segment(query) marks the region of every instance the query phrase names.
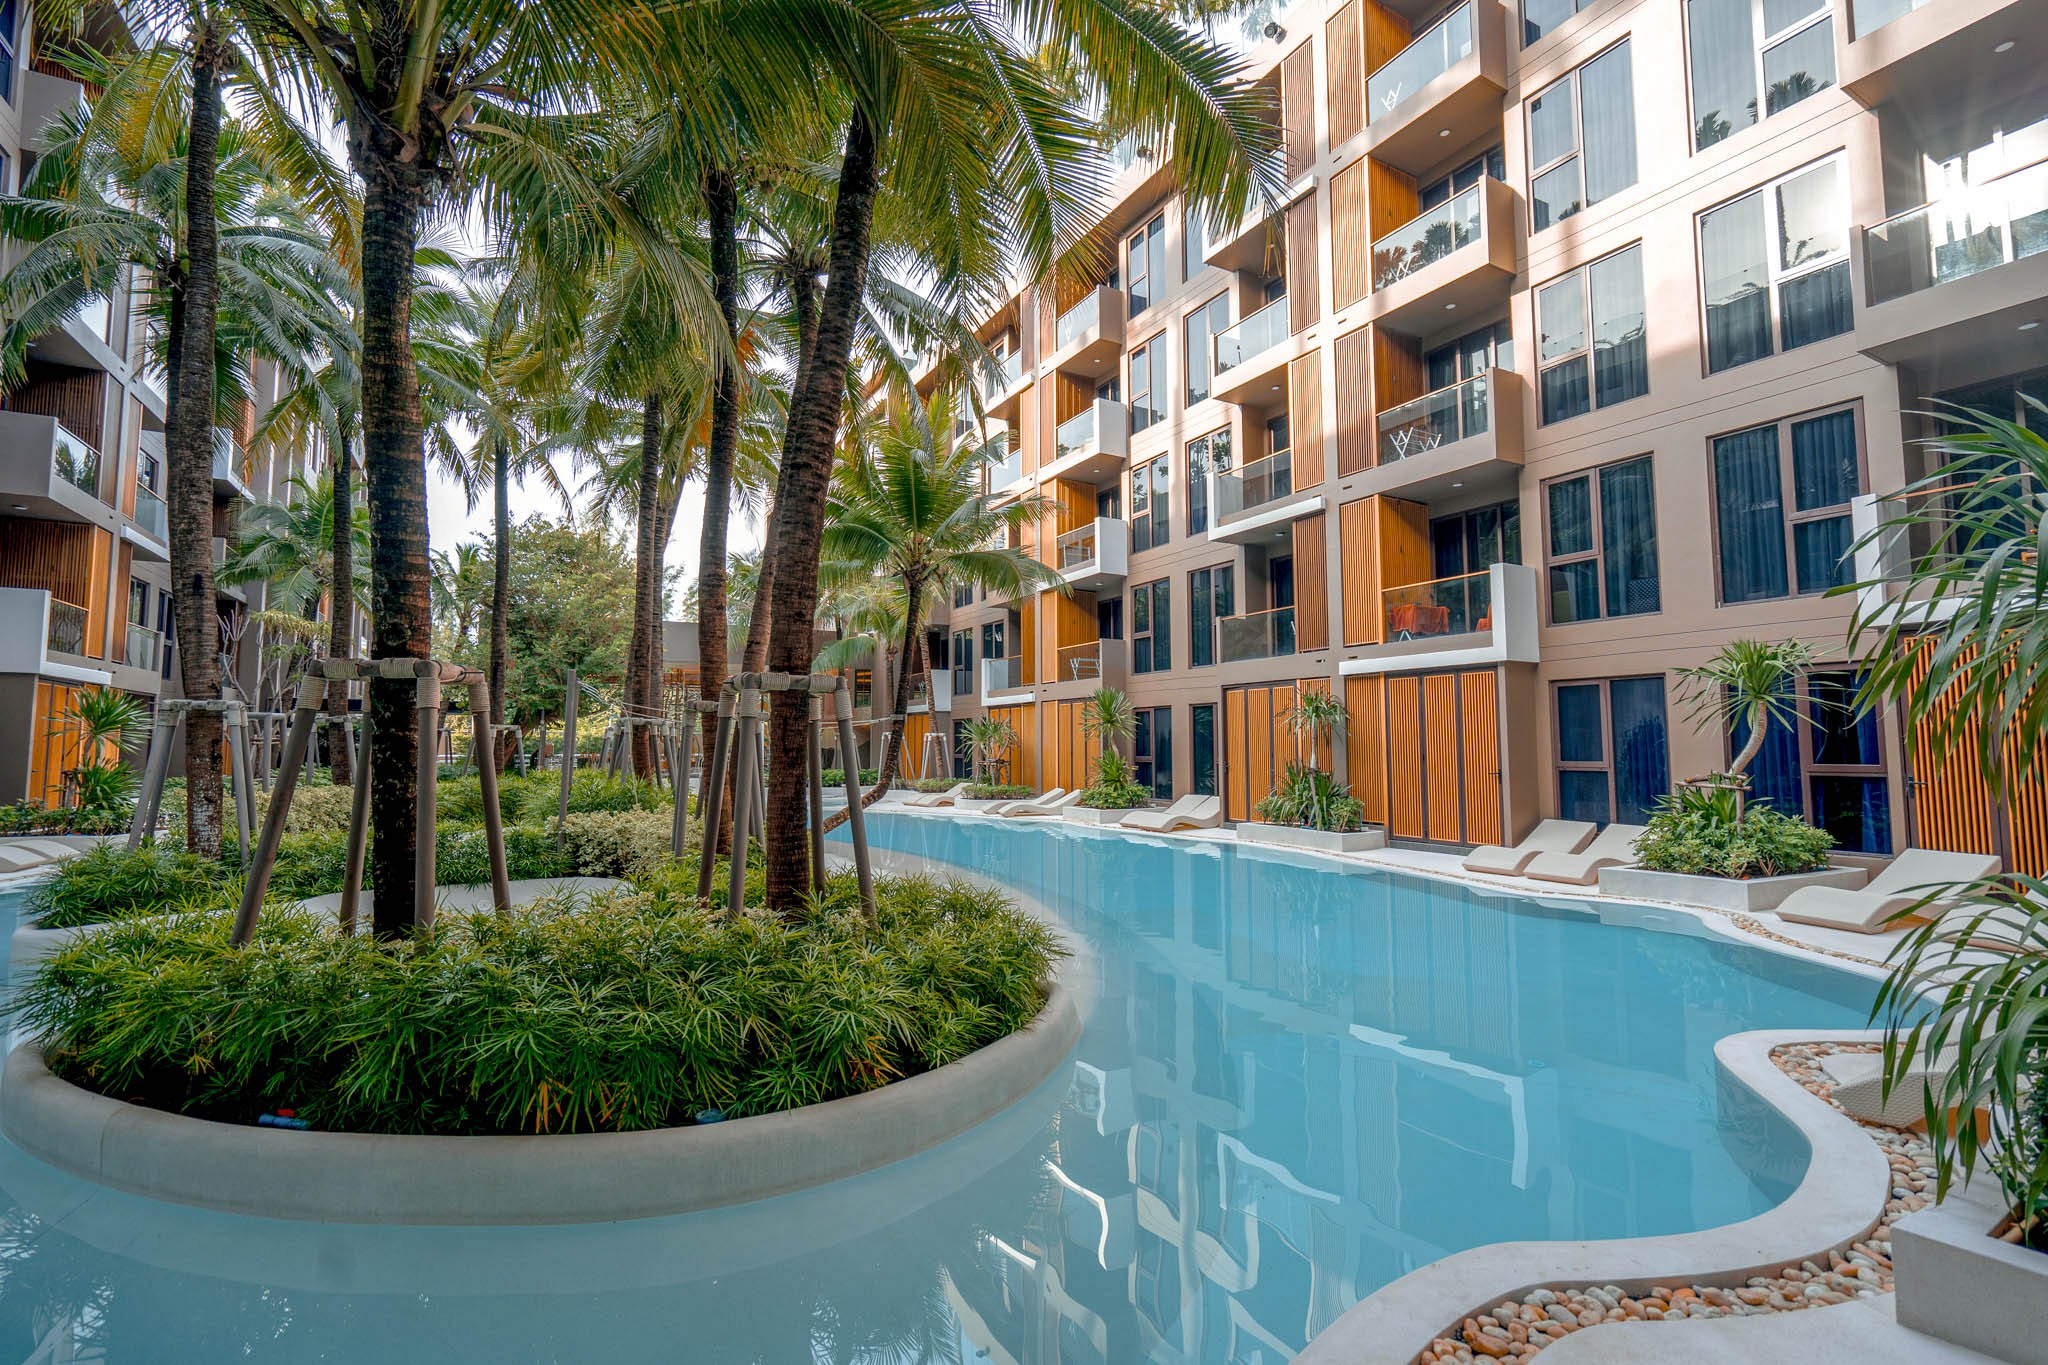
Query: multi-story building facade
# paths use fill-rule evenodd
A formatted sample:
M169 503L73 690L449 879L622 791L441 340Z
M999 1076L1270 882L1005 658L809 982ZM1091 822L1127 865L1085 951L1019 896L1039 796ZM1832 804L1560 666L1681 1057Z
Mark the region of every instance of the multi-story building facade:
M983 385L986 410L1011 443L991 488L1038 492L1057 508L1025 542L1064 582L1018 601L956 597L937 626L954 725L986 711L1016 725L1015 778L1074 787L1089 756L1077 703L1099 684L1123 687L1138 709L1138 774L1161 797L1213 791L1243 820L1303 747L1283 722L1299 688L1337 691L1351 719L1331 761L1393 838L1460 845L1514 838L1545 815L1637 821L1673 781L1726 767L1732 736L1696 728L1676 675L1738 637L1802 638L1826 661L1802 683L1799 728L1769 737L1756 789L1830 830L1847 856L1882 857L1911 843L2002 851L2015 866L2048 871L2048 781L2035 772L2000 804L1956 764L1938 766L1895 713L1851 711L1853 584L1883 567L1849 547L1886 514L1877 500L1936 467L1928 410L1943 399L1992 407L2048 428L2021 399L2048 386L2048 101L2034 72L2048 35L2048 10L1993 0L1348 0L1285 10L1252 60L1281 112L1287 193L1279 214L1207 226L1186 212L1163 168L1138 158L1120 174L1104 227L1119 246L1104 278L1023 285L981 332L1002 361Z

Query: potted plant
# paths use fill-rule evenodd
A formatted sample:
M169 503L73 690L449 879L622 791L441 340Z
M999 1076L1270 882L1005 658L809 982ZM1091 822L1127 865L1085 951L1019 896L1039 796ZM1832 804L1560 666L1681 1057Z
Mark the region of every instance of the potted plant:
M1092 779L1077 805L1066 810L1065 817L1078 823L1115 824L1130 810L1146 805L1153 795L1150 789L1134 780L1130 761L1118 746L1135 735L1135 714L1129 698L1117 688L1098 688L1083 704L1079 721L1084 734L1100 743L1100 751L1094 762Z
M1018 744L1019 735L1011 723L998 717L984 715L966 721L961 730L973 760L976 781L962 791L955 804L958 809L979 810L999 801L1027 797L1033 794L1029 788L1008 783L1006 754Z
M1835 841L1800 816L1749 802L1750 771L1772 724L1796 728L1798 719L1797 677L1813 663L1813 649L1801 641L1736 640L1727 644L1704 665L1678 671L1682 699L1697 730L1711 734L1742 734L1745 740L1727 770L1684 782L1662 799L1635 847L1636 865L1600 869L1600 887L1605 894L1640 897L1749 913L1773 909L1798 888L1812 884L1859 888L1868 875L1860 868L1833 868L1828 860Z
M1307 739L1312 761L1289 760L1280 783L1256 805L1257 821L1238 825L1239 840L1343 852L1367 850L1385 846L1384 831L1364 825L1362 803L1350 794L1349 788L1313 762L1313 756L1329 751L1348 726L1348 715L1342 702L1327 688L1302 688L1281 721L1296 741Z
M81 761L67 774L73 807L81 814L77 822L94 825L96 817L105 817L124 827L131 812L140 779L138 772L123 761L127 752L140 746L151 715L145 705L133 695L105 686L80 690L67 719L76 723Z

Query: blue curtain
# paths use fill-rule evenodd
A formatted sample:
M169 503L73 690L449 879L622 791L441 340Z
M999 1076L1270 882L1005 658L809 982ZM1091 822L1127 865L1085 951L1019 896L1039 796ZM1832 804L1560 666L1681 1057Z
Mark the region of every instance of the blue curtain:
M1750 799L1755 804L1767 805L1786 814L1803 815L1803 790L1799 739L1795 729L1774 718L1767 725L1763 744L1749 770L1751 778ZM1749 728L1746 721L1738 720L1732 728L1730 739L1731 755L1741 750L1749 740Z
M1847 504L1861 491L1854 413L1844 410L1791 425L1795 509L1804 513ZM1794 534L1799 590L1811 594L1851 581L1854 569L1846 557L1853 537L1849 515L1798 524Z
M1657 612L1661 607L1653 472L1650 458L1646 457L1600 470L1601 515L1607 615L1611 617Z
M1713 373L1770 355L1772 350L1764 195L1760 191L1708 213L1700 219L1701 253L1707 332L1708 369Z
M1729 604L1783 597L1788 591L1784 536L1784 511L1777 429L1771 425L1715 439L1713 446L1722 600Z
M1604 761L1605 755L1601 724L1600 688L1597 683L1561 685L1556 690L1558 729L1558 756L1560 761L1571 763L1596 763Z
M1849 264L1845 261L1780 285L1782 348L1788 350L1847 332L1853 324L1853 307Z
M1593 316L1594 376L1594 405L1604 407L1648 393L1648 370L1644 297L1640 248L1632 248L1589 266L1588 273Z
M1664 680L1660 677L1615 680L1609 684L1610 708L1613 737L1616 804L1615 820L1622 823L1645 823L1658 800L1669 793L1670 781Z

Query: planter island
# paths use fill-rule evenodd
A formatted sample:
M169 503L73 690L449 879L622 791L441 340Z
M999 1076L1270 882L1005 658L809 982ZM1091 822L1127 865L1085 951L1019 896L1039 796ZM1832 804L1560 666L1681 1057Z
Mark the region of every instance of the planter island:
M1373 851L1387 846L1384 829L1372 827L1349 831L1322 831L1303 826L1283 825L1253 821L1238 824L1235 829L1239 842L1340 853Z
M1832 867L1804 873L1743 879L1653 870L1637 866L1606 867L1599 871L1600 894L1620 898L1656 901L1741 913L1754 913L1773 910L1795 891L1808 886L1826 886L1853 890L1863 887L1869 875L1863 868Z

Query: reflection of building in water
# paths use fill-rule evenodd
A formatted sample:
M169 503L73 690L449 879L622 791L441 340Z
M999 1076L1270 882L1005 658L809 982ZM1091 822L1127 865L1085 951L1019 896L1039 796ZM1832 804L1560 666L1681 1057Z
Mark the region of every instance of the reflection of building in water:
M1143 890L1104 932L1128 935L1116 952L1132 964L1110 981L1074 1068L1074 1095L1059 1120L1045 1204L1024 1237L992 1242L979 1275L955 1275L950 1295L971 1341L996 1361L1285 1361L1353 1302L1411 1269L1467 1246L1481 1225L1541 1238L1567 1226L1625 1236L1639 1210L1689 1196L1691 1180L1731 1179L1733 1157L1674 1148L1659 1113L1712 1105L1711 1041L1741 1025L1741 985L1695 990L1663 968L1703 949L1660 957L1655 935L1584 931L1585 911L1507 913L1482 892L1368 876L1340 877L1248 858L1113 858L1091 840L1057 843L1046 900L1101 904L1105 878L1131 877ZM1560 961L1571 952L1572 973L1532 974L1515 960Z

